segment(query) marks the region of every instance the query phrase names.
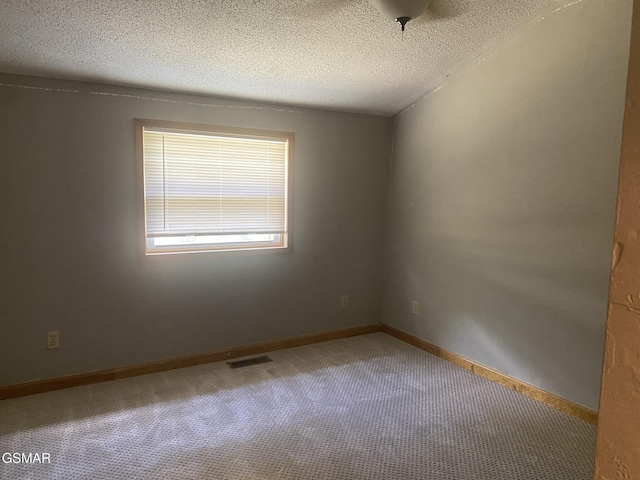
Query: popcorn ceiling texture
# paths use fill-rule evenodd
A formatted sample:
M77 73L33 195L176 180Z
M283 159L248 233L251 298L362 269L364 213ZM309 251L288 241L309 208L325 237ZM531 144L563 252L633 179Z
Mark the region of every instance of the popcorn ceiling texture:
M35 0L0 0L0 71L215 95L304 106L389 115L396 113L421 96L456 65L478 55L498 38L506 35L542 9L567 4L567 0L434 0L425 15L409 23L403 39L398 25L382 16L367 0L181 0L130 1L126 0L61 0L54 2Z

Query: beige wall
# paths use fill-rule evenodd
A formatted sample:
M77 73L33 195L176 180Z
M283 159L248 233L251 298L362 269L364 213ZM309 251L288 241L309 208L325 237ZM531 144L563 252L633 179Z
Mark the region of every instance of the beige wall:
M597 411L603 349L609 272L629 40L632 1L568 0L555 4L473 62L456 70L438 89L395 118L394 142L385 279L384 322L467 358ZM411 300L420 302L420 314L412 314Z
M627 480L640 479L640 236L640 111L640 4L636 1L633 21L622 149L614 241L615 245L612 263L604 361L598 430L595 480Z
M379 322L386 191L388 183L391 118L294 108L110 86L0 74L0 275L0 386L132 364L311 333L322 332ZM133 118L137 117L294 131L296 152L294 180L294 245L292 254L190 255L144 262L138 258L137 192ZM45 350L45 332L60 330L60 349ZM341 294L351 295L350 308L340 309Z

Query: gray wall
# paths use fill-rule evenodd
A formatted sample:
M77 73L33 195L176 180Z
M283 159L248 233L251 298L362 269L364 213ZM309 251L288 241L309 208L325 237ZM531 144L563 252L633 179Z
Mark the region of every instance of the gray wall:
M391 118L252 104L226 100L0 74L0 275L0 385L10 384L144 362L380 321L385 207L391 144ZM139 257L133 117L152 118L295 131L296 138L293 254L188 255L143 262ZM45 351L45 331L60 330L61 348ZM351 295L350 309L340 309L340 294Z
M468 358L590 408L597 409L600 378L629 39L632 0L616 1L586 0L552 12L557 5L523 27L515 35L498 43L485 55L450 75L441 87L396 117L385 273L384 322ZM417 316L410 311L414 298L421 306Z

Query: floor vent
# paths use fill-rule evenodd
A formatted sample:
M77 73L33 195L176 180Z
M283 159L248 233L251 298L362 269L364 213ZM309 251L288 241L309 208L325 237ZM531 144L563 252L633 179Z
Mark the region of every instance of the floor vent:
M273 361L267 356L259 356L261 357L256 357L242 360L227 362L230 368L238 368L250 366L260 364L267 363Z

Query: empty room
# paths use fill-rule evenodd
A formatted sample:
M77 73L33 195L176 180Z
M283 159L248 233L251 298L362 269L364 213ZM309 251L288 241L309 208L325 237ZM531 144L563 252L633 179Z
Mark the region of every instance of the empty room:
M0 451L0 479L261 479L599 480L640 478L640 280L639 209L640 33L633 0L214 0L154 1L0 0Z

